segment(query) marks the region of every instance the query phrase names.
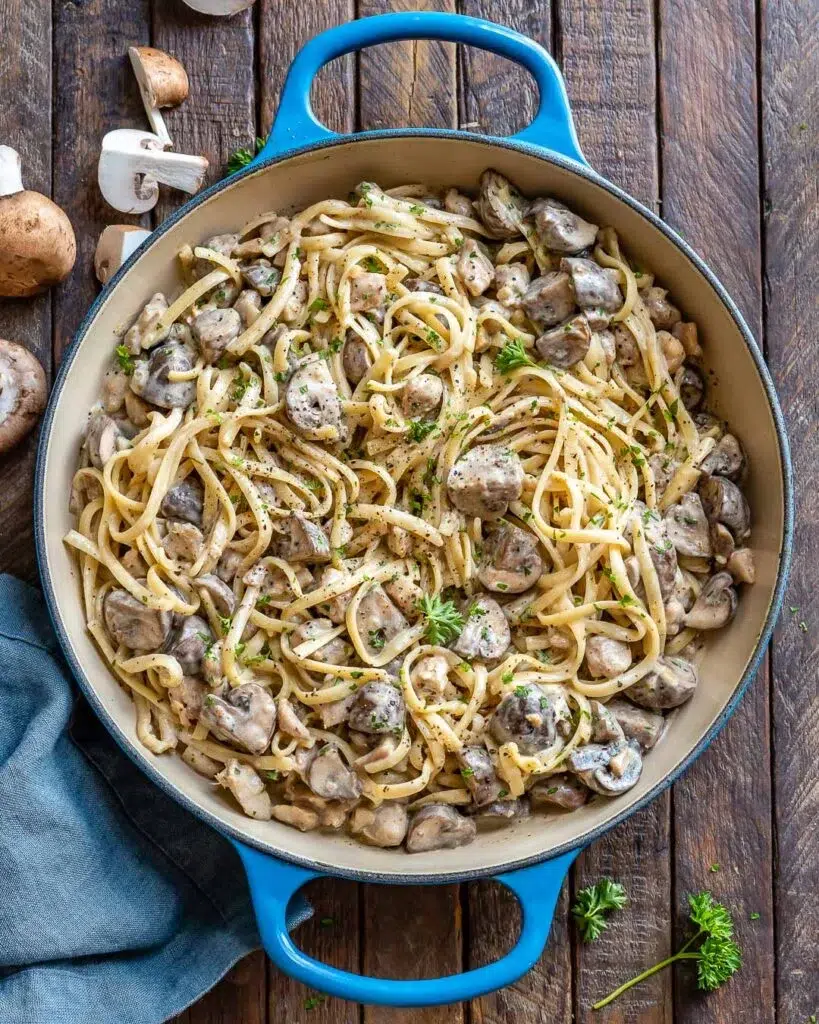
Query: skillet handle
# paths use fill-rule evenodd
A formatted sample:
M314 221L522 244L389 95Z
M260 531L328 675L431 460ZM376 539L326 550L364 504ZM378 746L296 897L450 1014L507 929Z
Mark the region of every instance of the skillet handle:
M322 66L340 56L376 44L405 39L437 39L470 45L496 53L525 67L535 78L539 91L539 108L531 124L509 138L550 150L585 164L575 130L563 79L552 57L535 41L506 27L482 19L440 12L400 12L358 19L330 29L314 37L297 54L290 67L281 96L278 111L270 134L254 165L289 150L305 148L320 142L340 137L319 122L311 108L310 93L313 79Z
M567 872L579 851L575 850L550 861L494 877L517 895L521 907L522 919L521 934L515 947L497 962L456 975L425 980L395 980L362 976L327 965L307 955L295 946L288 929L304 920L309 906L298 892L306 883L322 876L320 872L308 870L286 863L231 839L239 853L246 871L263 945L271 960L284 972L317 990L359 1003L395 1006L428 1006L468 1000L510 984L530 969L540 956L550 932L555 906Z

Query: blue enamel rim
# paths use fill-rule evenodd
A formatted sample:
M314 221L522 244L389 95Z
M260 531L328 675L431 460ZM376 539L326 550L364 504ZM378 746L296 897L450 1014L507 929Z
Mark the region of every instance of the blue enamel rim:
M281 860L315 871L316 863L273 848L234 828L186 796L167 780L129 739L110 716L73 652L67 633L63 627L46 556L43 509L47 446L55 413L70 366L93 321L111 291L134 264L147 254L153 244L192 210L243 179L294 157L368 141L410 137L429 137L464 141L523 153L559 167L602 188L638 213L678 248L715 291L743 337L764 387L776 430L783 477L783 537L776 583L766 618L752 656L732 696L714 723L680 763L644 796L609 821L571 841L538 854L487 868L404 878L401 874L318 867L324 873L353 880L385 884L443 884L478 879L538 864L590 844L640 810L676 781L709 745L731 717L759 667L781 610L792 557L794 521L793 470L784 419L770 374L752 334L741 313L719 280L687 242L645 206L590 168L539 146L454 130L416 129L390 129L334 138L305 147L294 148L264 160L209 187L170 216L127 261L94 302L62 359L43 421L35 474L34 517L38 566L49 611L60 646L87 699L126 754L167 794L223 834Z

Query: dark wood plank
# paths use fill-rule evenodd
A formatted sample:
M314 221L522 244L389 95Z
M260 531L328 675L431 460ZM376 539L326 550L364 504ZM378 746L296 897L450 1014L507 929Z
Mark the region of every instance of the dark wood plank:
M662 124L663 212L721 276L759 338L761 330L761 298L759 172L757 131L755 10L752 0L725 0L711 4L662 0L660 7L660 73ZM739 1021L763 1024L774 1020L773 930L771 925L772 861L768 674L762 670L730 724L674 791L675 893L679 916L677 942L683 937L687 893L708 889L736 911L746 966L731 982L706 998L697 993L691 971L679 970L675 987L675 1018L680 1024ZM760 913L760 919L749 922L750 913Z
M259 985L259 977L265 978L265 958L263 952L256 952L242 960L227 974L223 980L195 1004L173 1019L172 1024L250 1024L267 1024L266 1003L264 987ZM241 1009L241 1016L237 1016L237 1009Z
M765 205L765 311L769 360L790 429L795 474L801 497L793 574L787 599L788 609L775 636L772 653L776 862L775 895L778 1021L805 1021L818 1010L819 988L819 859L815 853L819 831L819 784L817 780L815 751L819 748L819 694L815 664L819 616L813 567L819 535L816 524L819 451L816 434L816 363L819 346L809 310L816 310L816 287L810 271L819 261L819 200L814 183L819 154L817 111L819 106L819 10L813 0L769 0L762 5L762 116Z
M0 94L5 98L0 105L0 141L15 148L21 154L24 187L51 195L51 14L49 5L33 5L23 0L0 0ZM32 482L37 436L37 431L0 462L0 566L6 571L30 580L36 579L32 517ZM52 296L47 294L32 299L0 301L0 337L20 343L37 355L49 375L51 370L51 322Z
M582 147L591 165L654 209L659 196L658 144L656 122L655 26L652 2L640 0L627 5L611 0L590 7L579 0L558 0L558 45ZM586 851L576 864L574 891L607 876L620 880L629 892L629 911L612 916L609 930L595 943L583 945L574 934L576 1021L590 1022L595 1016L590 1005L630 975L668 955L671 937L670 797L664 793L651 806ZM663 1024L672 1020L671 977L660 974L639 989L631 991L607 1011L612 1022Z

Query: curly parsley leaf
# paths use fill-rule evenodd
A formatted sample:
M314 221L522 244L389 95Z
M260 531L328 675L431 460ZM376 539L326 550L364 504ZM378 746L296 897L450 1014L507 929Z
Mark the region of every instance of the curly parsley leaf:
M228 174L233 174L249 164L264 146L264 139L256 137L253 147L246 147L238 149L232 153L227 162L226 167Z
M528 354L520 340L509 340L503 347L495 358L495 366L500 373L506 375L519 368L526 366L537 366L536 362Z
M418 607L426 622L425 638L428 643L443 646L451 642L459 636L464 626L464 618L451 600L443 601L440 596L430 597L426 595L418 601Z
M606 878L578 892L576 901L571 911L584 942L591 942L596 940L607 926L606 915L612 911L621 909L627 904L627 894L622 884Z

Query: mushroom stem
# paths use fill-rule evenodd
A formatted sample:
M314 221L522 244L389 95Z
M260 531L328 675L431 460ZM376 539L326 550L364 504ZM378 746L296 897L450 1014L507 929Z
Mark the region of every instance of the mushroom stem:
M21 159L19 154L9 146L1 145L0 150L0 197L9 196L23 191L21 172Z

